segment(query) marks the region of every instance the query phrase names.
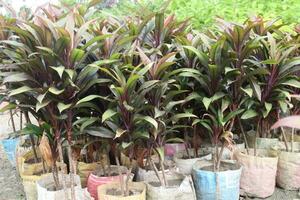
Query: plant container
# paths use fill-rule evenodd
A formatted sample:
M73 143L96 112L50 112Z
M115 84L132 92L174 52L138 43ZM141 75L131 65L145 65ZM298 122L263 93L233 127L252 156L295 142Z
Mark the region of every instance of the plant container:
M257 149L273 149L278 147L279 143L279 139L277 138L257 138L256 141Z
M174 159L174 161L176 165L179 169L179 172L183 173L185 175L191 175L193 166L197 161L207 159L205 160L210 160L212 157L212 155L208 149L204 148L205 149L199 149L198 152L198 156L195 156L195 152L193 149L189 149L189 157L186 151L178 152L180 153L175 154Z
M95 200L98 200L97 191L98 186L112 182L119 181L120 179L118 172L118 166L116 166L112 165L110 170L111 176L100 176L99 174L103 175L104 174L103 171L99 171L97 174L98 171L93 171L95 172L90 173L89 178L88 176L87 187L88 191ZM127 168L122 166L121 169L122 174L126 174L127 170Z
M154 181L156 182L148 182L147 185L147 200L195 200L196 198L195 192L193 187L193 183L191 177L189 176L183 177L185 176L180 175L176 175L174 176L178 178L177 179L171 178L173 179L167 179L168 183L168 186L161 186L160 182Z
M279 153L278 164L276 182L278 186L286 190L298 190L300 187L300 152L290 152L282 151Z
M128 184L129 192L130 192L129 196L122 196L120 193L120 183L118 182L113 182L109 183L98 186L97 190L98 192L98 198L102 200L146 200L146 186L144 183L140 182L129 182Z
M240 185L241 193L250 197L266 198L272 195L275 189L276 177L277 168L278 160L278 156L270 151L263 149L257 149L257 156L254 156L254 150L249 148L249 156L246 152L236 151L234 153L234 157L237 161L243 168L242 172Z
M89 175L93 172L99 167L101 163L99 162L88 163L82 162L77 162L77 173L80 177L82 187L85 188L87 186L87 182Z
M233 161L229 162L221 161L219 171L213 171L213 163L210 161L197 161L194 165L192 175L195 187L196 195L198 200L216 200L214 199L223 200L238 200L239 198L240 179L242 170L242 167L237 163Z
M54 175L50 174L46 176L44 176L39 180L36 183L38 197L37 200L59 200L66 199L65 196L65 192L61 187L58 191L54 189L54 183L53 176ZM81 187L80 178L78 175L74 175L74 181L75 185L74 186L75 194L76 198L81 200L81 199L85 200L86 193L85 192ZM61 183L64 178L66 181L66 185L70 187L70 175L64 174L59 174L59 179ZM68 194L68 199L71 199L71 188L67 186L66 190L67 196Z
M12 139L7 139L1 140L2 145L5 153L6 153L8 159L13 167L17 166L16 165L16 148L19 142L19 138L14 138Z

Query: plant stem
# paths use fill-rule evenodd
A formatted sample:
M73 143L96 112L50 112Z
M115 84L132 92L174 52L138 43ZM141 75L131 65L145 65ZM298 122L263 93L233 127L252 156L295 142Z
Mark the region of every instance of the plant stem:
M14 120L12 110L11 109L9 110L12 123L12 127L14 132L16 132L16 129Z
M284 142L286 149L287 153L288 151L288 147L286 135L284 130L282 126L281 129L281 130Z
M38 161L38 158L36 150L34 138L32 134L29 134L29 136L30 140L34 155L35 163L39 162ZM31 124L30 118L29 117L28 112L26 112L24 113L25 119L27 124ZM44 160L43 163L43 170L46 171L44 163Z
M238 122L240 127L240 129L242 133L246 148L247 153L249 156L249 148L247 139L242 125L240 118L238 118Z
M62 148L61 142L59 139L57 142L57 146L59 153L60 160L61 164L62 176L62 181L63 179L62 183L65 197L66 200L70 199L69 198L67 191L66 184L66 179L65 174L67 173L66 170L66 169L63 157Z
M125 190L125 195L128 196L129 196L129 183L130 177L133 167L132 166L132 162L131 164L131 168L130 166L129 170L127 170L127 175L125 185L126 189Z
M291 141L291 152L294 152L294 146L293 148L294 138L294 134L295 130L296 129L292 128L292 132Z
M259 136L260 121L260 120L259 118L257 125L256 129L257 128L255 135L254 144L254 156L258 155L257 154L257 141L256 141Z
M75 194L75 190L74 185L75 185L74 180L74 164L72 156L72 152L70 143L68 141L68 155L69 163L70 171L70 175L71 191L71 198L72 200L76 200Z
M116 162L118 168L119 178L121 190L122 196L125 196L124 185L123 175L121 171L121 168L118 156L115 156Z
M58 170L56 164L56 162L53 162L52 168L52 172L54 183L54 184L57 191L60 187L59 179L58 174Z
M159 181L163 187L164 185L165 187L165 182L163 181L159 175L159 172L155 165L155 164L152 159L150 155L149 160L156 175L159 180Z
M223 141L221 148L218 158L217 163L216 170L219 171L220 164L223 152L225 145Z
M164 184L166 186L168 186L168 183L166 178L164 164L161 158L159 160L162 172Z
M23 114L21 110L20 112L20 130L22 130L23 119L21 118L23 118Z

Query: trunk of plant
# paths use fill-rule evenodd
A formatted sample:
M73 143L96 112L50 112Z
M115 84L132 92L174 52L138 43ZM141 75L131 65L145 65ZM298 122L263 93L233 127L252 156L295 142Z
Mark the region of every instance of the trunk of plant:
M70 176L71 192L71 198L72 200L76 200L75 194L75 190L74 185L75 185L74 176L74 164L72 156L72 152L70 143L68 141L68 156L69 162L70 172Z
M220 153L216 152L218 154L219 154L217 159L216 170L217 171L219 171L220 165L221 160L225 145L223 141L221 148Z
M240 127L240 129L242 133L245 144L246 149L248 156L249 154L249 148L246 136L241 122L240 118L238 118L238 122Z
M155 164L152 159L150 155L149 160L156 175L159 180L159 181L161 184L161 186L165 187L165 183L161 178L159 175L159 172L156 166L155 165Z
M288 145L286 135L284 130L282 126L281 128L281 132L283 137L283 139L285 146L287 153L288 151Z
M184 135L185 147L187 154L188 158L191 158L190 154L188 150L189 146L188 148L188 141L187 128L184 128L185 132L184 130Z
M14 120L12 110L11 109L9 110L12 123L12 127L14 132L16 132L16 129Z
M57 191L60 187L60 184L58 174L58 169L56 163L57 162L53 162L52 168L52 172L54 183L56 189Z
M61 141L59 139L57 142L58 145L56 146L58 146L59 156L61 164L62 172L63 175L67 174L66 167L63 156L62 149ZM68 200L69 198L67 191L66 180L65 176L63 176L62 181L62 186L64 191L65 199Z
M34 138L32 134L29 134L30 142L31 142L31 146L33 150L35 163L39 162L38 161L38 158L36 150ZM29 117L28 112L26 112L24 113L25 119L27 124L31 124L30 118ZM44 160L43 162L43 168L44 172L46 171L44 163Z
M259 136L260 121L260 120L259 118L257 125L257 129L255 134L254 143L254 156L258 155L257 154L257 151L256 153L257 149L257 141L256 141Z
M293 148L294 138L294 133L295 129L293 128L292 129L291 143L291 152L294 152L294 146Z
M120 183L121 191L122 196L125 196L124 184L123 180L124 182L123 177L123 175L121 171L121 168L118 156L116 155L115 157L117 166L118 168L119 179Z
M162 172L163 178L164 186L168 186L168 183L166 178L164 164L162 159L160 158L159 160Z
M219 152L218 149L218 145L216 142L215 146L215 150L213 164L214 171L216 171L217 164L219 159L218 156Z
M20 130L22 130L23 120L23 114L21 110L20 115Z
M132 170L132 163L129 165L131 166L129 170L127 170L127 175L125 183L125 196L129 196L129 191L130 193L129 188L129 183L128 185L130 178L130 177Z

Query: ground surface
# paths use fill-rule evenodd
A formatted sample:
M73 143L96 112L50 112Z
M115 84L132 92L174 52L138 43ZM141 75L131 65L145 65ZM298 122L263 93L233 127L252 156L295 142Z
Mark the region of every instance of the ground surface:
M0 200L25 200L25 197L22 185L20 179L15 170L7 159L6 155L3 150L2 146L0 144ZM267 198L267 200L293 200L300 199L297 195L298 192L285 191L281 189L277 188L275 192L271 197ZM12 132L11 123L9 120L9 116L0 114L0 140L5 138L8 134L8 133ZM246 200L250 199L257 200L259 199L247 198L241 198L241 200ZM17 119L18 123L20 122ZM17 126L18 129L18 125Z

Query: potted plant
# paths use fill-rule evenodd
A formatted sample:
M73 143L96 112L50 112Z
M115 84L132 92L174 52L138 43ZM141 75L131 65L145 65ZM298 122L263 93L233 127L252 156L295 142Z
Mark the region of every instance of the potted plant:
M217 93L210 98L206 97L203 98L203 102L207 109L207 111L203 113L203 118L194 122L201 125L208 129L211 136L214 149L213 160L209 162L207 161L202 162L198 161L194 164L192 174L196 191L197 199L239 199L239 194L240 178L242 170L242 167L234 161L230 162L221 161L224 148L232 149L233 143L233 133L227 130L230 129L231 119L242 112L244 110L238 110L233 111L229 108L230 102L226 96L221 93ZM230 182L224 181L230 177ZM220 143L222 148L219 150ZM222 96L222 100L218 97ZM225 103L226 100L229 103Z
M266 136L270 129L271 124L279 117L280 109L283 113L287 112L289 103L289 93L287 89L288 86L297 87L294 83L294 79L293 72L297 71L299 61L298 57L291 58L289 55L297 48L295 45L287 46L278 43L272 34L268 34L266 40L262 40L263 46L260 56L263 60L258 60L257 66L266 70L268 70L268 75L259 75L255 78L250 80L250 84L255 94L254 97L250 98L247 103L247 111L243 114L242 119L248 119L256 116L256 139L259 135ZM247 195L260 197L263 198L270 196L274 191L278 157L269 153L271 152L261 150L257 150L257 143L255 143L254 150L248 155L238 152L235 156L238 162L244 167L241 179L241 188ZM286 138L284 140L287 148ZM260 173L255 172L259 169ZM265 181L257 181L261 179Z
M277 185L285 189L290 190L298 190L300 186L300 180L298 175L298 171L296 169L299 167L300 163L298 162L300 154L299 152L295 152L292 150L290 151L281 151L279 154L278 166L278 170L276 180ZM294 129L298 129L300 128L298 124L300 118L299 115L295 115L287 117L278 120L271 128L271 129L275 129L281 127L288 127Z
M90 45L83 45L82 38L89 27L93 20L86 23L75 21L75 17L82 17L76 10L60 19L60 11L50 6L52 13L46 18L37 14L34 18L34 23L24 22L19 22L16 27L9 27L19 39L15 40L3 40L2 43L8 46L3 53L15 62L12 64L20 64L18 68L12 65L12 74L6 74L3 80L4 83L10 83L11 86L9 95L12 96L23 94L28 97L27 102L29 105L22 106L28 108L38 119L41 123L46 122L50 125L50 134L44 134L41 140L40 145L41 153L48 166L52 166L54 184L58 194L61 187L58 175L58 169L56 163L58 156L63 164L62 138L66 138L68 142L67 145L69 147L72 140L72 122L75 116L75 110L81 110L78 108L87 107L86 103L101 96L93 95L89 95L83 92L98 82L93 80L91 84L87 84L87 75L91 78L97 78L97 71L91 72L92 67L82 68L85 64L86 59L89 54L87 49ZM74 170L73 167L70 148L68 148L71 174L71 195L74 200L73 178ZM59 25L59 20L68 19L63 25ZM66 182L63 178L62 185L66 188ZM44 34L39 26L44 27L45 34ZM78 27L78 32L74 33L75 27ZM52 38L55 43L52 43L48 36ZM44 12L51 12L44 8ZM67 196L66 189L63 195ZM65 166L63 170L66 171Z
M110 68L101 67L100 70L104 72L112 78L112 83L109 87L112 93L110 107L102 114L102 121L106 127L101 127L101 128L114 135L113 140L113 148L118 171L118 176L114 176L120 180L116 183L108 183L104 185L101 184L98 188L98 198L101 199L146 199L146 186L142 183L129 183L133 165L131 164L130 168L125 170L125 174L120 165L119 156L120 151L128 150L129 154L129 158L131 162L133 159L134 144L137 144L141 138L146 137L144 128L148 123L152 125L153 122L149 116L143 116L142 111L147 108L145 98L146 93L152 88L151 82L140 84L139 81L147 71L140 69L140 66L136 67L130 72L130 68L124 67L119 67L116 65Z

